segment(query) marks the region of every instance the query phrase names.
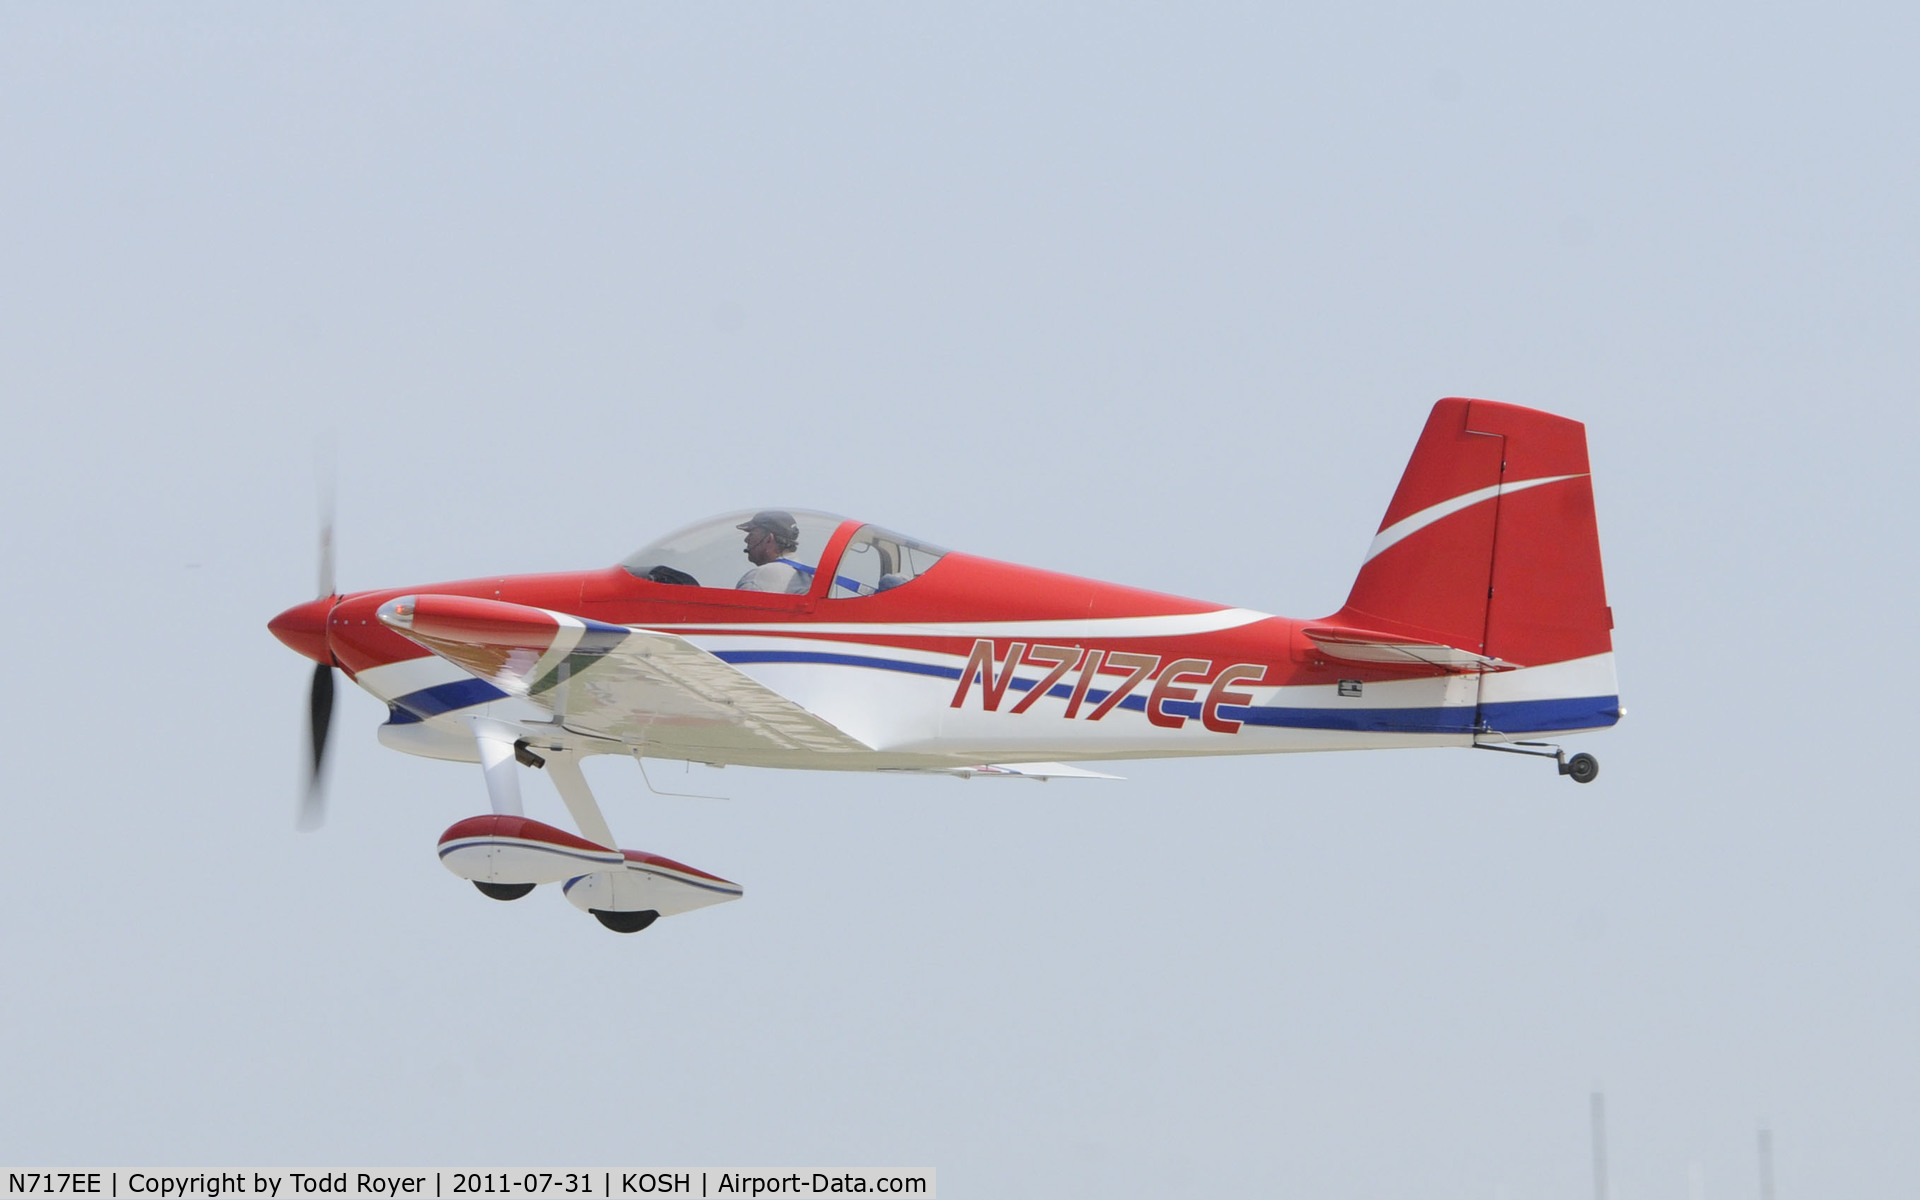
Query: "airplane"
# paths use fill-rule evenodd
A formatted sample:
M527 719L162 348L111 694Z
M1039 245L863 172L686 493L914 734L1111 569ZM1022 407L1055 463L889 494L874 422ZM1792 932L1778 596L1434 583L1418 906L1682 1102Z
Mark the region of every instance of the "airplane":
M396 751L482 766L491 811L453 824L438 842L443 865L493 899L514 900L549 882L610 930L634 933L665 917L740 898L740 885L653 853L620 848L579 766L590 755L817 770L927 772L971 778L1114 778L1070 763L1206 755L1450 746L1550 757L1577 784L1597 777L1598 760L1541 739L1610 728L1621 715L1584 426L1561 416L1484 399L1446 398L1434 406L1342 608L1321 620L1298 620L974 557L858 520L801 509L750 509L687 525L606 568L339 593L332 586L330 541L323 536L321 596L275 616L268 629L316 665L310 695L311 773L299 823L316 826L336 668L389 708L377 740ZM526 818L518 789L521 768L546 770L578 832Z

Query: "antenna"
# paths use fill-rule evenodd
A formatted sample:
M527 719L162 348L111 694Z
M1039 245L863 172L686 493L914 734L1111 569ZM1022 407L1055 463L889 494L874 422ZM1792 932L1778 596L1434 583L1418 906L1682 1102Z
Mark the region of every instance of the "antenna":
M1608 1200L1605 1108L1604 1093L1597 1090L1591 1094L1591 1115L1595 1200Z
M1761 1200L1774 1200L1774 1192L1772 1154L1772 1134L1770 1128L1763 1124L1758 1133L1758 1151Z

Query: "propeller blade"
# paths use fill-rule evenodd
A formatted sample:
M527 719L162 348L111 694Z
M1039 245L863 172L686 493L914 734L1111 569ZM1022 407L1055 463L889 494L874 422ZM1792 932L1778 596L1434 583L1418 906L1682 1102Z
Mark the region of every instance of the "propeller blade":
M323 597L335 595L333 533L331 518L322 526L320 538L319 575L319 596Z
M332 666L317 663L310 691L310 728L311 770L306 791L297 814L296 827L302 831L312 831L324 824L325 798L324 763L334 705L334 686Z
M316 830L324 824L326 803L325 758L335 701L332 664L318 663L314 673L309 694L310 742L310 774L296 816L296 828L304 832ZM324 443L316 449L316 475L319 511L318 584L320 598L336 596L334 554L335 482L337 473L330 444Z
M319 595L323 597L335 594L334 550L333 537L336 504L335 499L337 470L332 446L329 441L316 448L316 474L320 532L319 545Z

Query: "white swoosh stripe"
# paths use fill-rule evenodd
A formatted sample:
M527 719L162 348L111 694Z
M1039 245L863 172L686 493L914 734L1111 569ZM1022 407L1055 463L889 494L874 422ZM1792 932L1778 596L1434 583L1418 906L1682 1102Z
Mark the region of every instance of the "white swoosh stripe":
M1387 549L1415 533L1455 513L1497 496L1565 480L1586 477L1582 475L1551 476L1495 485L1465 493L1415 513L1378 532L1362 564L1368 562Z
M644 628L663 631L695 629L716 634L755 632L893 635L949 637L1069 637L1110 638L1201 634L1236 628L1271 618L1271 614L1240 608L1229 608L1211 612L1121 618L933 623L811 623L803 620L776 624L651 624Z

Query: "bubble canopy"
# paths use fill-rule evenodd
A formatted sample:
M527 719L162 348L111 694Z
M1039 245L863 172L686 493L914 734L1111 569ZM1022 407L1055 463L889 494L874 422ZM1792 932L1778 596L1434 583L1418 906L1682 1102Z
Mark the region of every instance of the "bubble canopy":
M739 528L767 515L788 517L797 533L797 545L782 548L779 557L811 577L831 536L847 519L836 515L806 509L747 509L712 517L685 527L654 541L623 560L621 565L632 574L660 582L733 589L754 566L747 556L748 531Z
M621 566L635 576L658 582L714 589L756 588L808 592L822 565L821 559L835 533L849 520L835 514L796 508L741 509L694 523L654 541L621 561ZM860 598L898 587L924 573L946 553L943 549L867 524L851 538L830 593L833 598ZM751 542L762 532L772 532L777 556L768 567L749 558ZM785 567L786 588L765 586L769 571L777 580Z

